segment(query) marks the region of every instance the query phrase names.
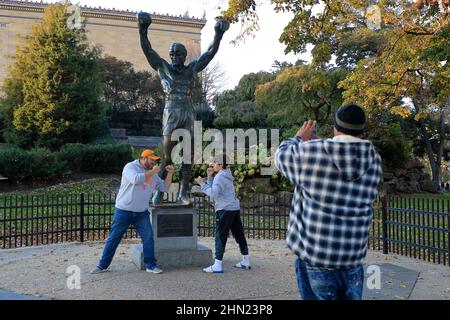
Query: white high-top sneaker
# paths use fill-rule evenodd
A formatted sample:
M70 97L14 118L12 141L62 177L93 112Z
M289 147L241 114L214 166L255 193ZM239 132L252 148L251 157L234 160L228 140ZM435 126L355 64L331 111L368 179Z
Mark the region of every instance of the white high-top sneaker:
M249 260L249 255L245 255L241 256L243 257L242 261L236 264L235 267L238 268L246 270L250 270L251 268L251 266Z
M220 260L215 259L215 263L213 265L203 269L203 272L208 273L223 273L222 265L222 261Z

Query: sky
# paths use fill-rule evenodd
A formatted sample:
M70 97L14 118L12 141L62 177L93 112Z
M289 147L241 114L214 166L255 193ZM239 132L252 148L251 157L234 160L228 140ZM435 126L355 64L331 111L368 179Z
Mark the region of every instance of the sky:
M240 23L233 24L223 37L219 51L212 63L217 61L225 73L227 81L223 89L233 89L238 83L241 77L246 74L263 70L270 71L274 60L293 62L299 59L310 61L309 54L299 55L290 54L285 56L284 50L285 46L278 41L285 25L291 20L292 14L286 13L275 13L269 0L261 0L258 9L260 30L255 33L254 37L247 37L245 41L235 45L230 43L239 33L241 29ZM202 18L205 11L207 22L202 31L202 52L206 50L214 36L215 17L228 6L226 0L157 0L107 0L72 0L72 3L97 7L110 8L138 11L146 11L152 13L176 15L183 15L188 10L190 17ZM58 1L45 1L49 3Z

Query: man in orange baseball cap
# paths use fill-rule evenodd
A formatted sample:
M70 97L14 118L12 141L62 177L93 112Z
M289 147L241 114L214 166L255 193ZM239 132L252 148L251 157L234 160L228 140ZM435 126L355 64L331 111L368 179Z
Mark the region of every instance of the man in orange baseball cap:
M141 153L140 158L141 165L145 168L152 168L155 162L160 159L160 157L156 155L154 151L149 149L148 149L146 150L145 150Z
M116 250L125 233L130 225L135 226L142 240L143 244L144 262L147 272L154 273L160 273L163 271L156 265L152 227L149 214L149 200L155 190L162 192L168 192L171 185L174 171L173 166L166 166L167 176L164 181L157 175L161 170L159 166L155 166L156 161L161 158L156 155L154 151L148 149L141 153L140 158L125 165L123 171L120 189L116 199L114 219L111 228L110 234L107 241L101 258L98 264L90 273L94 274L106 272L113 259Z

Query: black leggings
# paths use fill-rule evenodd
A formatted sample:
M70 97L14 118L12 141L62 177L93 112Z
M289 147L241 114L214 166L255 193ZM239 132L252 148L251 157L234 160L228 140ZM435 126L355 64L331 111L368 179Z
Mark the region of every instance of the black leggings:
M232 234L239 245L241 254L244 255L248 255L248 247L244 233L242 223L240 217L240 210L234 211L220 210L216 212L216 224L215 247L215 256L217 260L223 260L223 257L229 232L231 229Z

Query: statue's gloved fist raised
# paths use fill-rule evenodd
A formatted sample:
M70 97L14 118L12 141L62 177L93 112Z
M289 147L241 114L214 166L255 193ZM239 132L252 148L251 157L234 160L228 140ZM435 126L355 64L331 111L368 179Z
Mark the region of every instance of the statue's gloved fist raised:
M140 12L137 14L138 24L140 29L147 30L150 25L151 25L152 21L150 14L146 12Z
M215 25L215 29L216 33L218 33L222 34L226 32L229 28L230 27L230 23L228 21L221 19L217 21Z

